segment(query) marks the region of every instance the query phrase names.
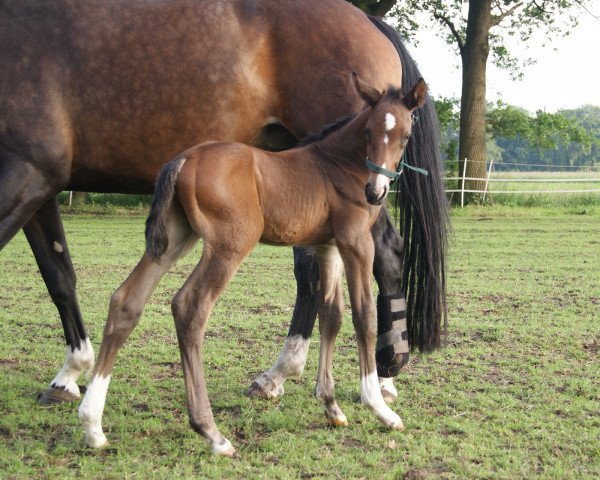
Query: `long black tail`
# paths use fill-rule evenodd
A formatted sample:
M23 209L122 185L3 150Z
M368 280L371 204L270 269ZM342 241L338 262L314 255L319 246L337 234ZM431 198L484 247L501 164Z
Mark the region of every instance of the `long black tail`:
M185 161L185 157L177 157L164 166L158 175L150 212L146 222L146 226L145 233L147 250L154 259L160 259L168 247L167 216L175 194L176 179Z
M447 322L446 281L445 273L449 224L448 205L444 190L443 167L440 151L439 126L432 99L428 98L427 103L414 114L418 119L413 127L413 134L407 146L408 163L427 170L428 177L404 168L395 205L400 213L400 232L404 239L404 270L402 286L407 302L407 323L411 348L417 347L422 351L430 351L440 346L442 329L446 332ZM403 94L417 82L421 75L415 62L408 52L399 34L390 26L377 17L369 17L373 24L392 42L399 54L402 65L402 88Z

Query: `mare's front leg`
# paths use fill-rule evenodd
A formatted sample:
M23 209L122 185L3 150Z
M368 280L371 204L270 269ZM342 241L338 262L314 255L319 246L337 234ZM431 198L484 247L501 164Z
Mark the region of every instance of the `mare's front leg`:
M172 221L169 231L169 246L159 261L153 260L147 252L143 256L130 275L111 297L108 317L98 358L92 379L79 409L79 416L84 427L86 445L97 448L108 444L102 429L102 419L106 397L117 353L139 321L146 303L159 281L175 262L189 251L197 243L198 237L190 230L188 225L181 223L177 225Z
M301 377L305 365L312 333L319 305L319 271L317 257L313 248L305 247L294 247L294 271L297 287L297 294L291 323L285 343L274 365L267 371L258 376L252 384L247 393L250 396L256 396L264 398L273 398L285 394L283 385L287 378L296 379Z
M376 347L376 360L380 386L385 400L390 402L397 399L397 391L393 383L393 379L407 363L409 359L409 347L406 314L406 305L404 294L401 290L401 284L403 252L404 247L402 238L394 227L387 208L382 208L378 217L371 230L375 248L373 272L379 288L379 293L377 297L377 327L378 337Z
M235 448L220 432L214 421L205 381L202 357L202 351L207 322L209 317L218 298L251 248L226 249L222 243L217 249L205 244L203 254L200 262L173 300L172 307L181 354L188 405L190 426L209 441L213 453L228 456L236 456Z
M370 235L362 235L350 233L345 237L351 241L346 241L338 237L338 246L344 262L352 308L352 318L356 334L359 356L361 401L374 412L378 419L387 427L400 430L403 426L400 417L389 408L383 398L378 381L377 368L375 357L376 325L376 309L372 291L372 268L374 253L373 241Z
M57 198L55 197L39 209L23 228L49 293L59 312L67 345L67 356L62 368L39 401L43 404L47 404L78 400L80 396L79 388L76 382L81 373L92 368L94 361L94 352L84 326L76 295L76 277L71 260L60 215Z

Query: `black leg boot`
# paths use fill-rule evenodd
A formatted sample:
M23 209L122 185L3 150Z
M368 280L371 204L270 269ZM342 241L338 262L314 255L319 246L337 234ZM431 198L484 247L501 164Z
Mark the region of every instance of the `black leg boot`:
M406 314L406 302L403 294L399 293L394 295L385 295L379 294L377 298L378 334L376 349L376 357L378 377L395 377L409 360L409 347Z

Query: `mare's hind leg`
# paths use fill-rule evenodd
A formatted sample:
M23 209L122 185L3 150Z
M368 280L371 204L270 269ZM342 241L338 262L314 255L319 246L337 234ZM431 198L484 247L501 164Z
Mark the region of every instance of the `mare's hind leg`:
M200 263L173 300L172 307L181 354L188 404L190 426L209 441L213 453L228 456L235 456L235 450L229 441L220 432L215 424L205 383L202 355L203 342L208 319L218 298L253 245L239 245L232 247L220 243L218 247L205 246Z
M379 380L382 393L387 401L394 401L398 396L391 377L396 376L409 359L407 338L407 331L401 332L402 340L389 343L390 337L384 335L391 330L397 331L396 326L406 321L404 296L401 291L403 241L394 227L386 208L382 208L380 215L372 230L375 246L374 275L379 287L378 306L378 336L382 337L377 354L378 373L382 376ZM294 269L297 285L297 295L292 320L286 341L274 365L256 378L246 394L270 399L284 394L284 381L289 378L297 378L302 374L318 307L318 294L319 277L316 258L312 249L306 248L294 248Z
M81 373L92 368L94 360L94 352L86 332L76 297L76 277L67 245L56 196L39 209L23 229L28 240L49 293L58 310L64 330L67 347L67 356L62 368L39 401L44 404L76 400L80 398L80 392L76 382Z
M92 379L79 409L79 415L85 430L85 440L87 445L95 448L104 446L107 441L102 429L102 419L106 396L117 353L139 321L146 303L159 281L175 262L189 251L197 242L198 238L181 216L178 220L171 220L168 226L169 245L166 251L158 262L152 259L147 251L126 280L111 297L108 317L98 358Z
M332 370L334 343L342 323L343 309L343 299L341 281L343 266L341 258L336 247L330 246L317 249L319 262L320 284L319 328L320 332L320 354L315 395L322 403L327 419L332 426L344 426L348 425L346 417L335 400Z
M287 378L297 379L301 377L306 361L310 340L316 317L319 304L318 298L319 270L314 248L304 247L294 247L294 273L297 285L297 294L291 323L285 343L274 365L266 372L257 377L247 392L248 396L256 396L264 398L274 398L284 394L283 384Z

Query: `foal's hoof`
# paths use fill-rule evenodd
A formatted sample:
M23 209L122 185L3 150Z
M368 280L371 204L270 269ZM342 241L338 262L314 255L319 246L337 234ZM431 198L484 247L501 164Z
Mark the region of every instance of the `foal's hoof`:
M80 396L73 393L65 389L50 387L39 398L38 403L45 405L49 405L74 402L79 400Z
M236 451L230 442L225 438L224 441L220 444L216 442L212 443L211 447L213 454L218 455L224 456L232 458L237 458L239 457Z
M103 433L98 434L86 435L85 438L85 442L88 447L95 449L99 449L105 447L109 445L109 443L106 437Z
M277 385L271 380L262 376L261 376L251 384L250 388L247 390L246 395L249 397L256 397L266 399L271 399L279 397L284 394L284 389L283 385Z
M334 427L347 427L349 424L347 419L343 413L341 416L335 417L328 417L328 421L331 426Z

